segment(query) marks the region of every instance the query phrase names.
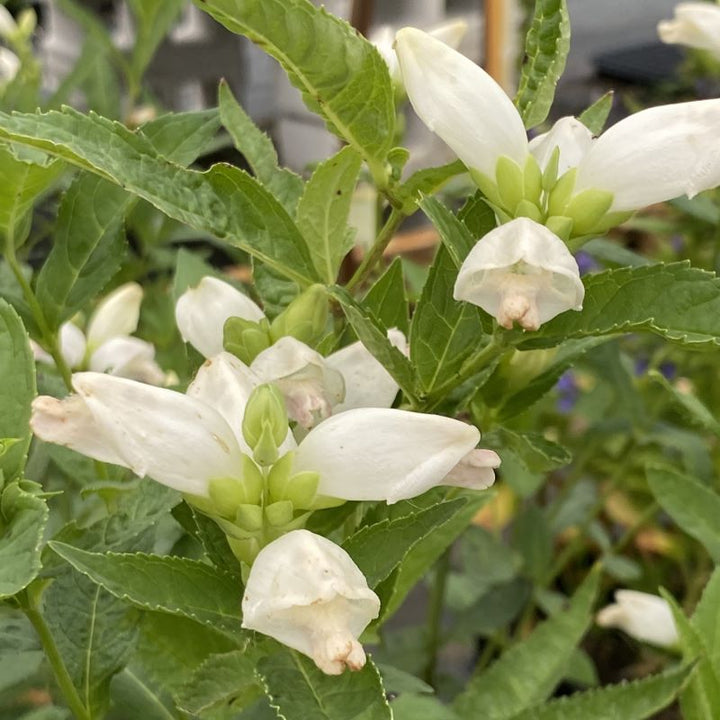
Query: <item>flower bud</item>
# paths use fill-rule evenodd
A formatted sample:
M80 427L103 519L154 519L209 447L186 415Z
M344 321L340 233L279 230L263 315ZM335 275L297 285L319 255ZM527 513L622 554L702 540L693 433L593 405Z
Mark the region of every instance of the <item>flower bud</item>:
M258 322L239 317L231 317L225 322L223 330L223 343L225 350L231 353L246 364L250 365L257 355L270 346L269 325L266 319L262 319Z
M250 447L255 449L261 444L272 444L276 448L282 444L288 432L288 421L283 396L275 386L270 384L263 384L253 390L251 394L246 407L242 425L243 436Z
M319 474L311 471L292 474L293 453L288 453L273 465L268 476L268 489L271 501L289 500L295 509L308 509L312 507L316 496L319 479Z
M325 332L327 322L328 298L325 286L316 283L306 290L291 302L288 306L272 323L270 327L270 338L274 342L285 336L291 336L308 345L312 346L322 337Z

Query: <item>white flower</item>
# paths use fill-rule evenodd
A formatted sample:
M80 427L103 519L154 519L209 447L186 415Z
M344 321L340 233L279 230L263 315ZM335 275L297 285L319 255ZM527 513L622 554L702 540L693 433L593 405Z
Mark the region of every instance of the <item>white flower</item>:
M659 596L632 590L616 590L615 595L616 602L600 610L596 617L597 624L603 627L619 628L635 639L661 647L672 647L678 643L679 637L669 604Z
M280 537L261 550L251 568L242 602L243 627L261 632L310 657L323 672L333 675L341 674L345 669L360 670L366 662L364 650L357 639L370 622L379 615L380 603L378 597L368 586L365 577L346 552L328 539L305 530L295 530Z
M32 429L39 438L66 446L98 460L118 464L185 493L207 498L212 479L235 478L242 484L242 455L253 455L241 431L245 407L256 382L245 365L226 352L205 363L185 394L103 374L81 373L72 376L76 394L62 400L42 396L33 401ZM457 473L478 455L473 451L480 437L478 429L456 420L440 416L387 409L359 408L336 415L311 430L294 451L293 472L309 471L319 473L318 494L344 499L385 500L390 503L419 494L438 484L459 484L482 489L493 482L492 468L500 464L496 454L485 450L484 463L476 469L475 480L458 482ZM279 454L293 450L296 444L289 432Z
M525 330L537 330L541 324L569 309L581 310L584 293L584 287L580 279L577 263L563 242L547 228L527 218L518 218L489 232L473 248L461 266L454 288L454 298L476 304L495 317L500 325L509 329L517 321Z
M408 95L419 117L454 150L491 201L509 215L531 213L528 203L535 205L539 220L554 216L571 217L576 223L575 235L595 231L607 213L622 213L685 194L691 196L720 184L720 146L717 142L717 128L720 124L720 101L716 99L662 106L645 110L622 120L594 141L578 122L564 117L547 135L529 144L517 109L496 82L478 66L443 43L414 28L406 28L397 33L395 46ZM575 167L577 176L567 173L556 186L541 193L540 172L546 168L555 146L560 152L559 173Z
M691 47L710 51L715 57L720 59L720 6L706 2L684 2L678 4L674 10L674 18L670 20L664 20L659 23L657 28L660 39L665 43L686 45Z
M0 5L0 37L7 38L13 37L18 32L18 26L14 18L4 5Z
M259 383L272 382L280 388L286 399L288 414L303 427L309 428L331 414L358 407L391 407L398 391L398 385L388 372L359 341L325 358L305 344L286 335L258 355L249 366ZM226 321L232 316L255 322L265 319L263 312L255 303L229 284L213 277L204 277L199 284L182 295L176 304L176 320L183 338L206 357L221 352L223 347L223 329ZM395 329L388 332L390 342L402 352L406 352L405 336Z
M118 287L101 301L91 316L87 328L87 337L79 327L72 322L66 322L60 327L59 340L60 351L68 367L75 369L87 367L91 371L111 374L157 385L169 382L172 375L166 375L154 360L155 350L153 344L131 336L137 328L143 291L137 283L131 282ZM36 343L32 344L35 360L52 364L52 358Z
M21 65L20 59L10 50L0 46L0 83L9 83L16 77ZM0 9L4 9L4 7L0 5Z

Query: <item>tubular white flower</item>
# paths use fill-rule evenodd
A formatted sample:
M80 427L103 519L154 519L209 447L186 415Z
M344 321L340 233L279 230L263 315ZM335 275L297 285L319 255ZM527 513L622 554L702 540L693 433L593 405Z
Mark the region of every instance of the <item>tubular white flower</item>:
M616 602L600 610L596 617L597 624L603 627L619 628L635 639L661 647L672 647L678 643L679 637L669 604L659 596L632 590L616 590L615 595Z
M558 177L563 175L567 170L578 165L591 148L594 140L591 132L583 123L573 117L564 117L556 121L550 131L539 135L529 142L529 151L537 161L541 170L545 170L552 155L556 148L559 150Z
M295 454L293 472L312 471L320 474L318 494L350 500L386 500L389 504L419 495L437 485L444 484L445 479L477 444L481 435L476 428L459 421L441 416L380 408L358 408L330 417L315 428L300 442ZM476 488L487 487L487 475L480 471ZM496 467L500 460L493 452L486 467Z
M720 125L720 100L713 99L655 107L637 113L617 123L599 137L578 167L575 188L575 194L587 189L602 189L614 194L612 210L631 210L686 194L691 197L704 190L718 186L720 182L720 147L717 141L717 129Z
M563 242L547 228L527 218L518 218L491 231L478 242L462 264L454 287L454 298L476 304L495 317L503 327L510 328L516 320L525 330L535 330L543 323L568 309L581 310L584 288L579 276L577 263Z
M365 653L357 638L379 612L380 602L377 596L368 586L363 574L344 550L325 538L305 530L295 530L280 537L261 550L251 568L242 602L243 627L263 633L311 658L323 672L333 675L341 674L345 669L360 670L366 662Z
M223 335L225 322L231 317L240 317L256 323L265 318L263 311L249 298L231 285L211 276L205 276L197 286L189 289L178 299L175 310L175 315L178 328L184 340L189 343L205 357L209 358L223 352Z
M84 334L81 329L71 322L66 322L61 325L59 335L59 346L60 352L67 365L71 368L76 368L81 366L85 358L86 350L86 339Z
M201 401L180 393L109 375L89 372L73 374L73 386L77 394L61 400L43 396L34 400L31 426L36 435L44 440L60 444L93 458L127 467L140 476L148 475L158 482L180 491L200 496L207 496L209 479L237 476L241 466L241 453L234 434L223 417L213 408Z
M716 58L720 58L720 6L706 2L683 2L675 6L673 20L662 20L657 27L660 39L665 43L686 45L691 47L710 51Z
M88 365L90 370L94 372L102 372L143 382L154 385L161 385L166 381L167 376L154 360L155 354L155 349L152 343L130 336L113 337L99 346L90 356Z
M7 83L11 82L16 76L21 66L21 62L17 55L7 48L0 47L0 82ZM0 9L4 9L4 6L0 5Z
M138 324L143 291L140 285L134 282L129 282L119 287L104 298L100 303L90 318L87 330L87 341L89 348L93 351L112 338L122 336L128 336L135 332Z
M421 120L447 143L465 164L491 178L495 175L496 163L500 157L505 156L523 166L528 153L527 139L523 123L511 100L494 80L476 64L439 40L415 28L404 28L396 34L395 49L410 102Z

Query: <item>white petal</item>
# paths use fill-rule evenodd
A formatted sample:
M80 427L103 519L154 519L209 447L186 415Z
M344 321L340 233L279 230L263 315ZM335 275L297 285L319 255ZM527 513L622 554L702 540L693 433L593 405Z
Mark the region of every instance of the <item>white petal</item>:
M678 634L669 604L661 597L646 593L629 590L618 590L615 594L616 603L603 608L597 615L596 622L601 626L619 628L635 639L662 647L670 647L676 645L679 640Z
M12 81L16 76L21 66L21 62L17 55L8 49L0 46L0 82L7 83ZM4 9L4 6L0 5L0 8Z
M92 353L89 362L89 370L96 372L103 372L155 385L162 385L166 379L166 375L154 360L155 354L155 347L150 343L135 337L115 337L105 342Z
M581 310L584 293L577 263L563 242L547 228L527 218L518 218L491 231L477 243L461 266L454 289L454 299L467 301L479 306L492 315L505 327L511 326L515 319L526 329L532 330L558 314L570 309Z
M42 348L37 342L32 339L29 339L30 347L35 361L43 363L50 365L54 365L54 360L51 355Z
M97 348L112 337L131 335L137 329L143 293L142 287L134 282L129 282L119 287L104 298L91 316L87 330L88 344L93 349Z
M342 375L345 383L345 399L333 408L334 414L356 408L368 407L387 408L391 407L399 389L398 384L387 371L364 346L361 342L356 342L326 357L327 364ZM407 345L404 334L397 330L390 330L388 335L395 346L404 351Z
M674 19L662 21L658 24L658 33L662 42L674 44L681 44L700 49L709 50L716 57L720 57L720 6L706 2L687 2L676 5L674 11Z
M359 408L332 416L313 429L298 446L294 462L294 471L314 471L320 474L318 492L323 495L352 500L385 500L390 503L420 495L432 487L443 483L443 479L478 442L480 435L477 429L462 422L441 416L390 409Z
M422 31L412 28L404 28L397 33L395 47L408 96L416 112L429 129L439 135L468 167L494 178L497 159L502 156L509 157L523 167L528 153L528 145L523 123L513 103L498 84L483 70L463 55Z
M261 632L312 658L321 670L329 674L341 674L345 668L358 671L365 663L365 654L357 638L380 611L379 598L370 590L362 573L344 550L325 538L305 530L295 530L280 537L261 550L251 568L242 602L243 627Z
M80 373L73 376L73 385L90 412L110 453L122 460L121 464L132 469L139 476L147 475L161 483L181 491L203 496L207 495L207 481L213 478L237 477L241 466L240 450L233 434L224 419L214 409L195 399L174 391L104 374ZM81 453L92 454L87 449L77 448ZM40 436L53 442L53 437Z
M632 115L616 124L596 140L592 148L578 167L575 192L593 188L609 191L615 195L611 210L620 211L632 210L687 194L690 198L699 192L720 185L720 145L717 141L717 129L720 125L720 98L651 108Z
M0 5L0 36L4 37L8 37L14 34L19 29L13 16L4 5Z
M203 278L197 286L186 291L177 301L175 312L177 325L183 339L197 349L204 357L208 358L223 352L223 331L225 322L231 317L240 317L257 323L265 317L261 309L249 298L231 285L213 277L208 276Z
M545 170L555 148L559 148L558 178L569 169L577 166L590 149L594 141L591 131L581 122L573 117L563 117L556 122L549 132L539 135L529 142L530 151L537 161L541 170Z
M501 461L498 455L493 450L476 449L471 451L463 457L444 479L443 484L477 490L482 490L492 486L495 480L494 469L500 466Z
M71 368L78 368L82 366L84 361L86 350L86 339L84 334L73 322L66 322L61 325L59 337L59 345L61 354L67 365Z

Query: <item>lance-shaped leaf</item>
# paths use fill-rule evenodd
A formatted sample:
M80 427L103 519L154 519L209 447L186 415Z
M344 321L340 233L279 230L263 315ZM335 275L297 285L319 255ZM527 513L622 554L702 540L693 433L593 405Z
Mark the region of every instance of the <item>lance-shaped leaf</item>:
M204 173L183 169L162 157L143 135L132 133L121 125L93 115L86 115L67 109L61 113L0 115L0 137L20 144L38 148L64 158L109 180L142 197L171 217L236 245L293 280L305 286L317 278L316 273L303 239L296 226L276 199L253 178L237 168L225 165L216 165Z
M378 280L372 285L363 299L362 304L386 329L396 328L405 334L409 332L409 311L401 260L397 257Z
M570 47L570 25L566 0L537 0L531 25L526 38L525 49L525 60L515 101L526 128L535 127L545 120L552 104L557 83L562 74Z
M594 135L599 135L603 130L613 104L614 95L613 91L609 91L602 96L578 116L578 120L584 124Z
M148 139L158 153L175 163L184 166L190 165L197 158L205 152L216 135L220 127L220 115L216 109L176 113L169 113L142 125L138 132Z
M367 159L383 159L393 139L395 119L392 85L386 63L374 47L347 24L306 0L199 0L195 3L230 30L246 36L275 58L282 65L290 80L301 92L308 107L323 117L331 130L344 139Z

